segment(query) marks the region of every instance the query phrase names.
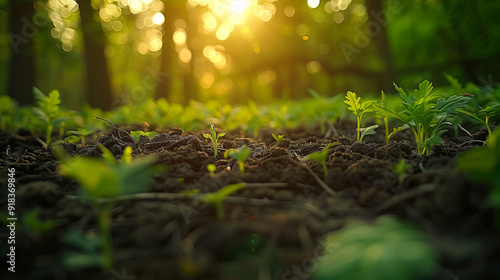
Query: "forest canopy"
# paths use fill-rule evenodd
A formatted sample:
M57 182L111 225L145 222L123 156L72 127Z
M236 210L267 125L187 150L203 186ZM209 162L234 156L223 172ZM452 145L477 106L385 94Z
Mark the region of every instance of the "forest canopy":
M447 84L446 73L465 83L470 82L483 86L496 85L500 77L500 71L494 62L500 60L500 1L400 0L186 0L22 0L0 0L0 78L1 92L14 98L21 104L33 104L32 87L36 86L45 92L58 88L67 107L79 108L85 101L92 106L110 109L122 104L132 104L149 97L163 98L186 105L191 100L203 101L216 99L224 103L243 104L251 100L260 103L309 96L308 88L327 96L343 94L348 90L377 95L382 89L394 93L393 82L411 89L421 80L428 79L439 85Z

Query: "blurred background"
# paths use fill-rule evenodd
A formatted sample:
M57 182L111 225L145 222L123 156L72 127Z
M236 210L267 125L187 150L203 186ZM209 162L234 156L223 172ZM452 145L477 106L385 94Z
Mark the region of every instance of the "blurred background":
M344 93L349 89L361 95L377 94L382 90L393 92L393 81L406 88L415 88L419 81L428 79L438 86L448 84L444 74L449 74L463 83L471 82L481 86L497 85L500 80L500 1L428 0L186 0L0 0L0 94L8 94L21 104L34 104L32 87L36 86L44 92L59 88L65 107L77 109L84 103L105 109L111 109L124 104L133 104L150 97L186 104L191 100L201 101L214 100L231 104L244 104L251 100L260 103L308 97L310 87L326 97Z

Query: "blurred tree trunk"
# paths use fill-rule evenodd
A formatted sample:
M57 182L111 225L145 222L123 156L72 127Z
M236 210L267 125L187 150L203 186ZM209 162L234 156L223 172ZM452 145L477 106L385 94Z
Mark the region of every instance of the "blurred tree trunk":
M86 62L87 84L88 102L93 107L98 107L107 110L111 110L112 101L113 97L107 60L104 52L106 39L101 25L99 21L94 20L93 16L95 12L91 4L91 0L84 0L82 1L78 1L80 5L80 11L84 41L85 50L84 51L84 57Z
M34 9L32 1L27 1L9 0L9 20L8 35L10 43L11 56L9 66L9 76L7 92L9 96L18 101L20 105L25 105L34 104L34 98L32 89L35 84L35 68L34 45L33 38L38 31L33 22Z
M366 0L366 3L365 3L368 14L368 23L372 23L373 26L379 26L378 35L375 29L371 31L375 33L372 39L375 44L380 58L385 65L385 72L380 81L380 88L388 92L391 92L393 88L393 84L396 80L396 74L394 69L394 65L388 39L386 26L389 24L389 20L386 16L386 12L383 7L382 0Z
M167 0L163 0L165 7L165 20L162 26L162 41L163 43L161 51L160 62L160 73L165 73L162 79L158 81L156 88L155 97L156 99L161 98L165 98L169 99L169 94L172 88L172 75L170 74L173 63L177 64L175 53L175 45L172 39L172 36L174 32L175 20L178 19L172 15L178 15L177 5ZM178 2L184 2L183 0Z

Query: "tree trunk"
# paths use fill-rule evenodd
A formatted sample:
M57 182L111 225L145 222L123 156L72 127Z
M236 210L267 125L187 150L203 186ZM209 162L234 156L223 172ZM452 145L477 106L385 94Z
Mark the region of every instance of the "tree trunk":
M34 44L33 39L38 31L37 27L33 23L33 19L34 11L33 2L29 1L21 1L11 0L9 3L9 20L8 35L10 43L11 56L9 66L9 76L7 93L10 97L18 101L20 105L29 105L34 104L34 98L32 89L35 84L35 65Z
M160 58L160 73L168 73L168 75L163 75L162 79L158 81L158 83L156 87L155 96L156 99L164 97L168 99L172 86L172 75L170 74L173 63L177 64L175 57L175 45L172 39L172 36L174 32L174 24L176 19L173 15L177 15L176 5L171 3L167 3L170 1L163 1L165 5L165 20L162 26L162 30L163 34L162 39L163 44L162 46Z
M385 72L382 76L383 78L380 82L380 88L388 91L393 89L393 83L395 82L396 78L392 56L390 49L386 26L389 24L390 19L386 18L386 12L383 7L382 0L366 0L366 7L368 14L368 22L374 27L378 26L379 28L371 31L375 32L373 37L372 35L372 39L376 46L380 59L384 62L385 66Z
M84 57L86 62L87 84L87 95L89 104L93 107L98 107L105 110L110 110L113 97L107 60L104 51L106 40L100 22L94 20L93 18L94 10L91 5L91 0L79 1L82 29L83 33L85 50L84 51Z

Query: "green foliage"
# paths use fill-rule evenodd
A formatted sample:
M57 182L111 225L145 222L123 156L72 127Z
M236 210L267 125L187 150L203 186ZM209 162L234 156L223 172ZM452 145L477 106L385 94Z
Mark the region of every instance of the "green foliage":
M471 101L469 97L453 95L446 99L440 97L437 91L433 91L433 87L431 83L426 80L419 84L419 89L412 94L408 94L401 88L394 84L402 100L402 111L398 112L384 108L375 104L374 106L379 113L394 117L401 121L409 126L413 133L416 141L418 152L421 155L425 154L429 155L433 146L440 145L441 141L441 135L447 131L443 127L450 124L448 120L456 114L455 109L463 107Z
M479 107L474 107L475 111L471 111L466 109L460 108L454 109L459 112L467 115L476 119L482 123L484 127L486 127L488 131L488 135L491 136L492 132L489 123L490 118L495 117L493 116L497 115L500 110L500 104L495 104L497 105L487 106L483 109Z
M318 161L321 165L323 169L324 175L325 178L327 175L328 169L327 171L326 161L328 157L331 148L340 144L337 142L333 143L329 143L321 152L312 153L308 155L303 159L308 160Z
M145 136L149 138L153 138L154 136L159 134L158 132L154 131L147 132L141 131L130 131L130 135L137 141L139 141L141 135Z
M59 104L61 103L59 90L54 90L46 96L38 89L34 87L33 91L35 98L37 101L38 107L33 108L32 110L45 125L46 139L45 141L48 147L51 143L51 140L53 129L60 126L67 118L61 117Z
M320 133L325 136L326 130L325 124L328 124L329 127L334 129L333 122L337 120L341 113L344 109L341 100L341 95L336 95L332 97L327 98L320 95L316 90L312 89L308 89L309 94L314 97L310 102L306 102L303 107L303 113L311 118L315 123L319 123L320 127Z
M361 131L360 127L362 119L362 116L366 113L371 112L373 111L372 106L376 101L372 100L365 101L361 101L361 97L357 97L355 92L348 91L346 96L346 100L344 100L345 103L349 105L348 108L356 117L357 121L357 142L361 142Z
M237 160L239 168L240 174L244 174L244 163L251 154L251 149L246 146L247 145L242 145L238 150L232 149L227 150L224 154L224 158L229 156Z
M496 209L497 213L497 225L500 229L500 130L497 129L489 136L487 141L488 145L484 147L477 147L463 153L459 158L457 162L457 169L466 173L471 179L488 183L492 187L490 194L489 201L490 205Z
M215 125L211 122L210 123L210 134L208 133L203 133L203 137L204 137L211 140L213 144L214 150L214 157L217 158L218 151L217 150L217 143L220 137L222 137L226 135L226 132L217 133L215 129Z
M436 268L436 254L421 232L409 225L389 216L382 216L371 226L361 222L351 222L338 231L328 236L325 248L326 255L321 258L314 279L319 280L333 279L344 280L354 280L358 279L369 280L404 279L408 280L415 279L427 279Z
M385 111L381 110L380 111L378 106L374 106L375 111L380 115L381 115L384 123L385 129L385 140L386 144L389 144L390 138L396 133L407 128L409 128L408 127L407 123L402 126L393 128L392 132L389 132L388 115ZM380 108L388 109L387 104L387 100L384 91L382 91L381 96Z
M43 234L51 230L56 226L56 222L52 220L44 220L42 221L39 217L40 212L40 208L37 207L32 210L24 215L22 219L23 228L25 233L35 240L40 238Z
M16 105L15 101L8 96L4 95L0 96L0 130L7 131L5 130L10 130L15 128L14 122L14 118L13 117L17 109L17 105Z
M283 141L284 137L284 135L277 135L273 133L272 132L272 136L275 140L277 144L278 144Z
M145 190L152 179L153 171L150 167L153 162L153 158L144 158L140 160L132 160L131 151L131 147L127 147L124 151L121 161L116 161L111 152L101 145L100 147L103 153L103 159L75 157L69 159L59 167L59 172L63 175L71 177L77 180L82 187L83 195L88 197L93 200L97 200L101 198L115 198L122 195L139 192Z
M84 268L96 267L103 266L106 260L102 257L104 256L98 252L101 246L101 236L86 236L83 231L74 228L67 231L63 236L64 243L78 250L76 251L72 251L64 254L62 260L63 266L69 270L78 270Z
M217 218L220 220L224 219L224 214L222 204L225 198L229 195L245 187L244 183L240 183L236 184L228 185L216 191L218 192L205 194L200 198L204 201L210 204L211 204L215 207L216 211Z
M59 171L62 175L74 178L81 184L83 195L87 197L93 201L95 211L98 217L103 258L103 269L110 269L113 262L110 226L111 228L111 213L113 206L113 199L117 198L118 196L142 191L147 188L152 179L153 173L153 169L150 167L153 162L153 158L144 158L141 160L132 160L132 147L126 147L120 161L115 160L111 152L103 146L100 146L103 154L103 160L92 158L75 157L68 159L59 166ZM103 202L99 200L103 198L107 198L111 200Z

